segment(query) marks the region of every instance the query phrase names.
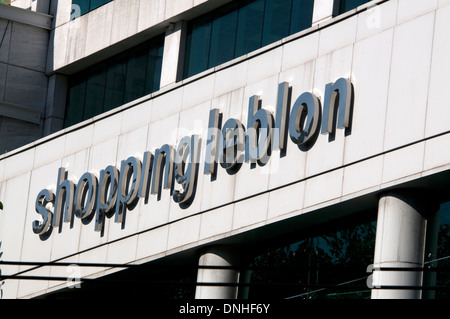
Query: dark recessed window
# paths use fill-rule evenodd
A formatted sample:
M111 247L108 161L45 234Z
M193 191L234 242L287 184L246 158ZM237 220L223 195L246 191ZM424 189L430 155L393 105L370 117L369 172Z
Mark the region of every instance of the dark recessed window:
M371 1L372 0L340 0L335 2L335 5L339 7L334 9L336 13L335 15L344 13L353 9L361 5Z
M65 120L65 127L72 125L95 116L119 106L153 92L159 89L161 73L163 49L164 43L164 36L159 36L151 40L80 72L71 76L69 80L69 89Z
M445 202L440 205L440 209L432 218L428 218L427 223L427 239L424 263L424 267L430 271L424 271L424 284L428 289L424 290L422 294L423 299L450 299L450 202Z
M247 0L245 1L237 1L216 10L191 21L188 27L184 73L185 78L191 76L267 45L311 26L314 0Z
M342 299L363 299L370 298L371 290L367 286L367 267L373 263L375 243L376 220L356 224L340 223L325 226L310 236L269 249L255 257L249 264L251 271L247 274L246 279L249 288L242 297L252 299Z
M72 19L74 19L81 15L85 14L103 5L112 1L113 0L72 0Z

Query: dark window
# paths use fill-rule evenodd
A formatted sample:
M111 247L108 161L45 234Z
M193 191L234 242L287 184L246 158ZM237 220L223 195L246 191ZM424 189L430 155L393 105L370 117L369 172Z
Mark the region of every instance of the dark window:
M242 6L239 11L238 27L236 41L235 56L240 56L257 49L261 46L264 11L264 1L246 1Z
M262 44L263 46L272 43L289 35L290 27L291 14L292 0L266 0L265 14L264 18L263 39Z
M162 63L162 58L164 42L164 36L159 36L132 49L108 59L76 74L70 77L69 82L69 89L65 120L66 127L87 119L91 118L104 112L151 93L159 89Z
M78 6L80 10L79 14L82 15L90 11L90 0L73 0L72 3L72 17L75 18L77 17L77 9L76 11L75 6Z
M211 40L208 67L213 67L230 60L234 58L234 51L236 39L237 22L238 14L238 9L237 11L234 4L231 8L226 7L225 10L217 12L212 22Z
M300 31L311 26L314 0L248 0L244 1L237 1L216 10L189 22L186 46L186 53L184 71L184 77L188 77L250 52L268 44L275 42L289 35Z
M124 104L125 98L125 89L127 66L127 54L125 53L112 58L110 62L111 64L107 71L106 81L105 96L105 105L104 103L105 110L109 110Z
M371 1L372 0L340 0L335 2L338 7L337 10L335 7L335 12L337 12L339 14L341 14L351 10L361 5Z
M315 299L370 298L371 291L367 286L367 267L373 263L376 228L376 221L350 224L346 222L333 225L326 225L310 236L269 249L255 257L249 264L251 272L245 277L249 278L248 296L242 295L243 298L256 299L266 298L273 299Z
M80 10L79 14L82 15L87 13L107 3L113 1L111 0L72 0L72 18L78 18L78 13L76 8L75 10L75 6L78 6Z
M113 1L111 0L90 0L90 11L91 11L107 3Z
M423 299L450 299L450 202L446 202L441 204L439 211L433 217L428 219L427 224L427 240L424 264L426 269L432 269L432 270L424 272L424 285L430 289L423 290Z
M186 56L185 58L186 64L184 70L186 77L196 74L202 71L207 69L208 65L209 51L209 47L211 35L211 20L209 16L205 16L190 23L187 38Z

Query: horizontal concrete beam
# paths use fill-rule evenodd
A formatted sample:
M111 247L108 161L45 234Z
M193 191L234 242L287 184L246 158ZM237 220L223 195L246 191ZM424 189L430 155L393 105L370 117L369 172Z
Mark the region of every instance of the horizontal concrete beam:
M4 116L24 121L36 124L40 124L41 116L41 112L32 108L0 101L0 116Z
M53 16L24 9L8 5L0 4L0 18L2 18L42 28L44 29L51 30Z

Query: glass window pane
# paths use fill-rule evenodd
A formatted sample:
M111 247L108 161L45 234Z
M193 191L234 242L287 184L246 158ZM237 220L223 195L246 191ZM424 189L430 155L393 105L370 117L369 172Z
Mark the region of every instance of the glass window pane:
M148 55L147 78L146 82L145 95L156 91L160 89L160 84L162 64L162 60L164 48L164 36L152 39Z
M76 16L75 16L77 12L74 6L78 6L80 10L80 15L82 15L88 12L89 10L89 6L90 0L73 0L72 3L72 13L76 19Z
M126 81L125 98L124 103L128 102L143 96L145 93L145 88L146 76L147 64L148 44L146 43L137 47L131 51L128 60Z
M236 40L236 44L235 57L237 57L248 53L261 47L262 34L264 10L264 0L253 0L251 1L245 1L239 10L238 25Z
M250 265L253 269L250 278L250 286L248 298L279 298L318 299L341 298L370 298L371 292L366 283L367 277L367 267L373 263L376 228L376 221L353 225L346 223L336 227L332 225L321 227L317 235L302 239L296 242L280 245L276 248L271 249L253 259Z
M103 112L104 98L105 94L106 74L106 63L102 63L97 65L88 71L88 75L86 91L85 109L83 118L86 119L93 117Z
M70 77L69 86L68 99L65 117L65 127L67 127L80 122L83 120L84 105L86 93L86 75L83 71L75 76Z
M339 13L343 13L353 9L357 7L370 1L372 0L341 0L340 4Z
M290 21L292 2L292 0L266 0L263 35L262 46L275 42L289 35Z
M108 64L109 64L106 77L106 86L105 97L104 110L106 111L112 109L121 105L124 103L125 95L126 72L127 70L127 54L122 54L117 57L110 60Z
M190 25L188 32L186 46L186 52L184 73L185 77L188 77L206 70L208 65L209 48L211 33L211 16L206 16L206 17L195 20Z
M113 0L91 0L90 5L90 10L93 10Z
M234 57L237 23L238 13L236 3L233 3L233 5L229 7L228 6L216 14L212 23L212 29L210 51L208 68L213 67L230 60L234 59Z
M427 238L424 265L427 268L432 268L436 270L424 272L424 285L431 288L434 287L441 287L445 289L427 289L422 292L422 299L450 299L450 212L450 202L445 202L440 205L440 208L436 215L427 219Z
M291 21L290 34L295 34L293 33L299 32L307 28L311 27L312 23L313 10L314 4L314 0L293 0L292 8Z

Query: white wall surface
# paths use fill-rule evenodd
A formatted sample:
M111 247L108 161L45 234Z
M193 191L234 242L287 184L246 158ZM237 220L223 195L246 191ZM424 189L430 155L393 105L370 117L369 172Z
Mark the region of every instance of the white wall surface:
M411 0L391 0L379 6L377 10L367 11L327 27L292 41L275 44L272 49L248 59L242 58L237 61L204 73L173 87L137 101L71 128L2 157L0 161L0 198L6 207L0 214L0 240L3 260L36 261L67 260L71 262L104 262L111 263L144 262L301 214L313 214L318 209L450 168L448 107L444 95L450 84L450 48L447 40L450 28L450 1L427 1L427 5L411 8ZM32 231L31 224L38 216L33 209L38 191L56 183L58 168L63 166L76 181L86 171L97 172L109 165L117 165L129 156L151 151L167 143L176 146L181 138L195 133L203 135L200 169L195 201L188 209L181 209L164 190L159 201L152 195L146 204L142 198L135 209L128 212L124 230L111 219L107 219L103 238L94 229L94 222L84 225L76 218L72 229L66 223L61 234L55 230L48 240L42 241ZM224 119L235 118L247 124L248 98L256 93L261 96L263 108L275 112L277 84L288 80L292 88L293 100L306 91L315 91L322 99L325 85L341 77L350 77L355 89L352 133L346 137L339 129L333 142L322 134L309 151L303 152L289 140L286 157L274 152L267 166L252 169L245 163L236 175L230 175L220 168L215 182L203 173L204 156L209 110L219 107ZM7 281L3 287L5 298L28 297L45 292L65 283L38 281ZM82 268L82 276L96 276L104 274L103 270ZM2 274L15 274L19 267L2 267ZM38 274L58 274L56 269L43 268ZM375 26L368 24L374 17L378 14Z

